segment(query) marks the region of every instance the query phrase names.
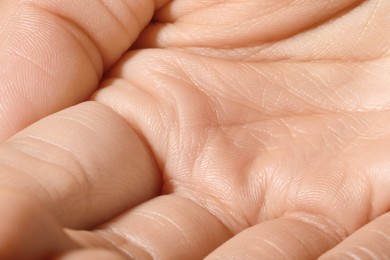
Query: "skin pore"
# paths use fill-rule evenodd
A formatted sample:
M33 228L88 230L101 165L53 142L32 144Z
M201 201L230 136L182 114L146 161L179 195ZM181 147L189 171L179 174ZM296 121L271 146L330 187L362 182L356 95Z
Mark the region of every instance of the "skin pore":
M203 259L324 259L385 258L389 256L390 165L388 158L390 137L389 58L390 32L384 29L389 22L390 5L386 0L360 1L353 0L311 1L227 0L177 1L125 0L119 1L5 0L0 3L0 59L4 61L0 66L0 138L3 142L0 147L0 210L5 213L0 226L0 258L9 259L100 259Z

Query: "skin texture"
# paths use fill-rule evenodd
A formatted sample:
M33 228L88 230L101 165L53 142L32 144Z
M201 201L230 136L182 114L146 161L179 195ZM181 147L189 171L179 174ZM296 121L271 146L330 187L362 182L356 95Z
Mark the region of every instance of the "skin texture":
M221 259L385 259L390 257L390 194L389 188L390 117L389 62L390 31L385 29L390 22L390 3L385 0L280 1L258 0L147 1L143 0L100 1L54 0L2 0L0 4L0 119L0 175L0 210L5 213L0 223L0 259Z

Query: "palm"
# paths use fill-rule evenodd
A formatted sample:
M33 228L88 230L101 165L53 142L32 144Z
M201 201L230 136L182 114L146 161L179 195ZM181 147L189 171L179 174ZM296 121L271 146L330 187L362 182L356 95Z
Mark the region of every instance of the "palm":
M256 225L273 240L272 235L261 223L281 219L292 225L309 225L314 229L301 232L310 240L315 232L323 241L322 247L310 250L292 238L290 242L301 258L316 257L338 243L341 239L388 210L390 196L386 188L390 184L385 179L386 169L387 139L390 132L388 114L389 100L386 89L390 36L379 30L388 20L389 5L378 1L379 8L372 2L363 7L351 1L335 1L318 6L313 10L305 6L268 5L259 0L237 3L233 1L206 5L200 1L175 1L155 14L156 23L148 26L135 45L139 50L132 50L107 74L101 88L93 95L93 99L110 107L127 120L150 148L162 177L162 193L166 195L147 202L102 225L94 232L116 243L121 239L127 241L121 250L131 251L140 246L162 258L198 258L204 256L231 236ZM161 239L168 232L174 233L173 238L182 241L198 241L198 247L182 242L172 251L166 250L173 241ZM181 226L189 216L197 219L188 223L198 231L186 230ZM260 239L257 243L266 251L270 244ZM221 14L211 24L208 20L217 12ZM153 227L148 230L138 225L142 222ZM73 233L76 240L86 234ZM363 12L365 19L354 13ZM228 24L240 24L239 29ZM334 37L339 30L345 33ZM143 256L142 250L134 256ZM317 16L319 8L323 15Z
M329 21L340 9L351 8L351 3L343 3L317 19L312 18L288 30L282 22L266 23L272 30L265 32L233 34L221 18L218 25L202 25L195 17L208 17L217 10L225 10L225 16L236 18L239 24L249 21L262 29L261 19L248 12L248 16L235 17L228 12L236 12L231 3L195 8L192 15L191 5L183 2L182 6L191 12L180 16L181 3L174 4L160 11L156 17L163 22L176 22L181 31L173 25L151 25L141 37L138 46L180 47L178 49L148 50L131 53L109 74L104 88L95 95L96 99L114 108L140 132L151 146L163 175L163 193L183 196L206 208L234 233L266 220L297 214L314 215L331 225L336 225L341 231L340 236L346 235L373 218L386 212L389 201L385 190L386 184L379 181L386 169L382 165L386 159L368 155L373 151L387 151L384 139L389 132L386 109L389 104L384 83L388 80L383 74L389 63L386 49L372 46L370 53L364 52L362 47L378 37L382 38L379 46L388 46L390 38L380 34L377 28L370 28L368 20L358 24L351 18L338 18L345 21ZM348 41L342 36L330 39L334 29L342 27L362 32ZM256 3L247 2L248 6L257 14ZM321 26L317 23L324 20L328 23ZM298 18L293 16L285 20L292 21ZM271 44L267 41L281 38ZM358 7L351 12L361 12ZM134 88L141 94L137 97ZM201 32L207 36L196 35ZM352 49L350 41L355 42ZM311 28L314 23L319 27ZM309 27L310 31L302 30Z

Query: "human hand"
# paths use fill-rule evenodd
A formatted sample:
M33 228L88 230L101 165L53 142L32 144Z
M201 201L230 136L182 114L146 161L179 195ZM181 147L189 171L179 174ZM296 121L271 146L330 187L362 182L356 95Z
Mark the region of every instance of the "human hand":
M0 206L4 219L0 226L0 256L6 258L40 258L63 254L63 258L103 258L111 252L123 257L167 259L199 259L208 255L209 259L273 259L352 258L386 258L389 254L389 208L388 147L390 128L388 78L390 33L383 29L389 22L390 5L384 1L277 1L174 1L157 11L154 21L137 37L152 15L154 7L149 1L91 1L70 5L58 0L30 3L13 18L2 18L0 56L9 59L0 77L4 83L1 114L3 139L42 117L51 114L4 142L0 151L3 194ZM26 30L32 22L36 45L21 41L15 29ZM106 74L97 92L98 77L115 63L114 68ZM134 49L119 60L120 55L137 39ZM12 8L5 1L4 14L13 14ZM19 102L30 100L22 109ZM57 113L53 112L72 105L76 105ZM157 8L166 4L159 1Z

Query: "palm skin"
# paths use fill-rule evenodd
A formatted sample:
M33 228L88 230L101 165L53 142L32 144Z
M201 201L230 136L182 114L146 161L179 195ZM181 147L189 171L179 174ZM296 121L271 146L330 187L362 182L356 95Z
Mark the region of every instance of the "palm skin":
M209 259L310 259L319 257L333 248L325 257L385 257L389 250L385 243L389 233L385 231L390 202L388 170L388 139L390 124L387 70L390 34L382 29L389 21L390 5L383 1L362 2L345 0L310 3L280 1L276 4L271 1L172 1L157 11L153 23L147 26L134 45L133 50L124 55L104 77L99 90L92 94L91 101L62 112L32 126L27 138L21 133L10 139L8 146L25 145L28 138L42 140L51 136L35 134L55 123L66 125L66 119L76 123L66 131L89 134L100 126L109 125L102 129L106 139L87 141L80 137L81 143L87 146L71 150L81 162L88 159L102 165L94 154L85 156L85 151L98 150L106 143L109 150L101 156L118 155L126 166L107 163L105 174L123 170L115 184L110 183L99 199L89 198L93 203L86 205L96 217L71 217L76 214L43 202L49 212L66 227L89 228L91 232L66 230L76 246L108 248L134 258L181 259L198 259L209 255ZM74 181L62 174L63 183L70 183L58 197L74 192L76 198L86 183L98 191L100 186L90 183L91 176ZM113 202L112 195L118 200L109 207L98 207L100 200ZM381 216L379 223L373 222L366 228L362 226ZM96 174L88 166L85 175ZM102 112L99 117L93 114L96 110ZM145 175L145 181L136 180ZM99 179L112 180L99 175Z

